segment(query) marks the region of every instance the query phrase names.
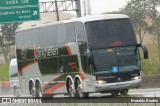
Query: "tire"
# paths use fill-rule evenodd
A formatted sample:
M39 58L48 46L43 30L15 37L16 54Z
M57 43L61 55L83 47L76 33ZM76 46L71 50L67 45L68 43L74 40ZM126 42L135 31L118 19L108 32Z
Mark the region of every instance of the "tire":
M37 98L42 97L43 97L43 95L41 85L39 82L36 82L36 86L35 84L36 88L36 97L39 97Z
M78 97L83 98L88 98L89 94L90 93L84 92L83 91L82 86L80 80L78 78L76 81L76 92Z
M120 94L123 96L128 96L128 89L124 89L120 91Z
M69 95L69 97L75 97L75 93L74 86L70 78L68 79L67 80L67 84L66 88L67 86L67 91Z
M34 85L33 82L29 82L29 88L30 94L33 96L31 97L36 97L36 90Z
M111 91L112 96L118 96L119 92L120 91Z

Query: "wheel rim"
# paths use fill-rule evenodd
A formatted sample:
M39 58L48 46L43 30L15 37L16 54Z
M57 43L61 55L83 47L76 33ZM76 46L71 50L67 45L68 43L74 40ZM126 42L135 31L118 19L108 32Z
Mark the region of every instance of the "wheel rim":
M32 87L31 93L34 98L36 95L35 87Z

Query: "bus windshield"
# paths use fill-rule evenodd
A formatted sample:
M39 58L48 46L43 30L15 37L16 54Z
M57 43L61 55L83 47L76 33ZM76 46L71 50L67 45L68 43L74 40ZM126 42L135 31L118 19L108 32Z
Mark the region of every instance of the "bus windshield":
M100 72L106 73L119 72L127 71L136 70L140 69L140 63L139 54L136 50L136 47L134 46L131 46L127 47L121 47L105 49L93 50L92 51L94 63L95 68L95 72L102 73Z
M109 47L113 46L113 43L116 42L120 42L120 44L124 46L125 45L132 45L136 43L136 37L133 28L129 19L127 18L123 19L112 19L108 20L94 21L85 23L86 32L89 46L90 49L97 49Z

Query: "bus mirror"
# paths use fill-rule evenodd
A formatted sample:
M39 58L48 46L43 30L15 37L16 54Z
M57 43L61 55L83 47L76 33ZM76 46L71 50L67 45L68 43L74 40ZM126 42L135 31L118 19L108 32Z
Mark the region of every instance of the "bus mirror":
M148 52L147 47L143 44L138 44L137 47L141 47L143 51L144 59L148 59Z

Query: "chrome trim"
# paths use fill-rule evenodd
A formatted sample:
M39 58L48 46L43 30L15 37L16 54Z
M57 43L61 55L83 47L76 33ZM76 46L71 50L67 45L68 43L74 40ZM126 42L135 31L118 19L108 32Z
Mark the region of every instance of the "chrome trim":
M142 79L141 78L137 80L126 81L124 82L110 83L100 84L94 83L94 86L95 92L103 92L113 90L119 90L123 89L136 88L141 86Z

